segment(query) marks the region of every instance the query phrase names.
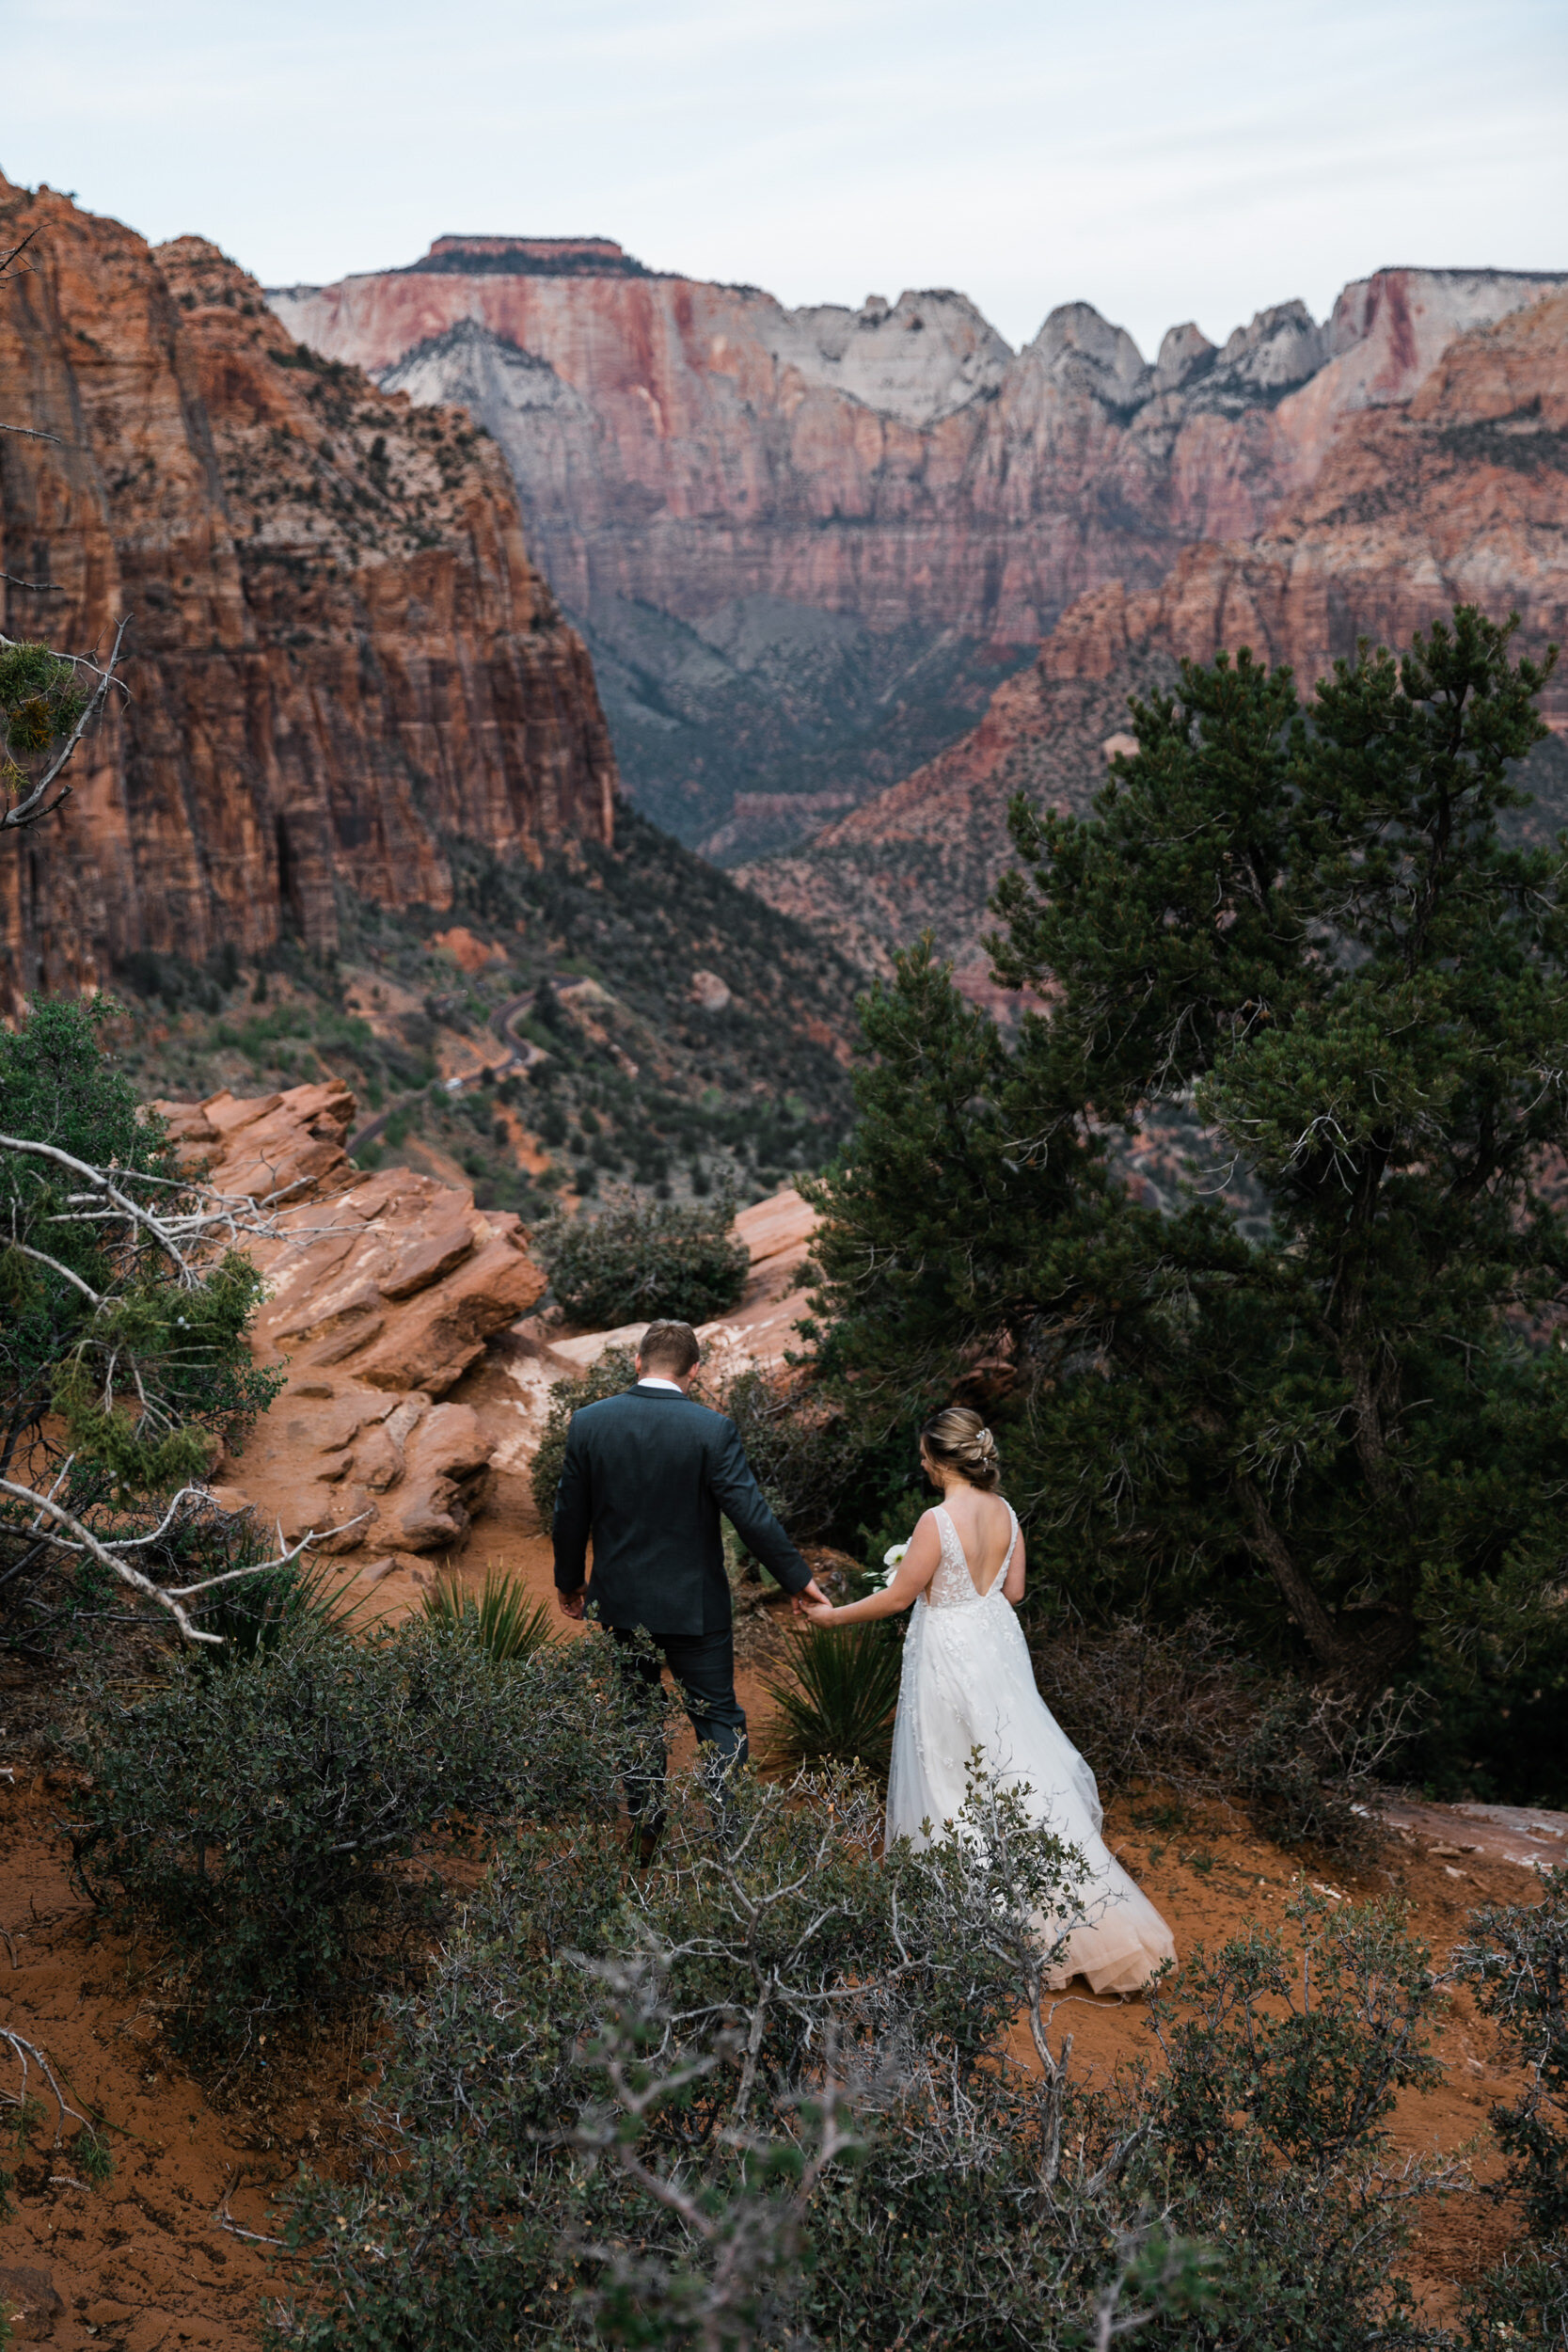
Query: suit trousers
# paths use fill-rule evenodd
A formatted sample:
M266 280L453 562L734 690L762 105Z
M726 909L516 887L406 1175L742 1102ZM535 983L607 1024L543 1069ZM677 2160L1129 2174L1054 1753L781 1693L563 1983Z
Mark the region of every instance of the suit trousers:
M667 1662L681 1691L686 1711L698 1740L721 1773L746 1763L749 1753L746 1720L735 1692L733 1631L698 1635L651 1635L640 1629L611 1627L629 1714L642 1719L643 1736L636 1737L637 1756L628 1759L624 1776L628 1812L646 1830L657 1830L663 1822L666 1759L662 1728L657 1724L663 1664Z

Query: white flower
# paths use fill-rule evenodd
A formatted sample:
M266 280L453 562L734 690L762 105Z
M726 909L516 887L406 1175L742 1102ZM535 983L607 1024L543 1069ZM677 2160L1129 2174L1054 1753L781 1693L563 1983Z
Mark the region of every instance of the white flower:
M891 1547L884 1554L884 1565L886 1572L883 1579L884 1585L891 1585L896 1577L897 1571L910 1548L908 1542Z

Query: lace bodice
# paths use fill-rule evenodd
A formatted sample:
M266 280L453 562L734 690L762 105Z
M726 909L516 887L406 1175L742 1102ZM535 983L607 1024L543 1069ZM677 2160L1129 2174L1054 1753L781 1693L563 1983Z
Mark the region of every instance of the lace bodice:
M1018 1536L1018 1520L1009 1503L1010 1538L1007 1552L994 1581L982 1596L976 1589L955 1525L944 1505L936 1506L933 1513L941 1541L942 1558L925 1596L929 1607L941 1609L983 1605L1000 1594L1009 1569Z

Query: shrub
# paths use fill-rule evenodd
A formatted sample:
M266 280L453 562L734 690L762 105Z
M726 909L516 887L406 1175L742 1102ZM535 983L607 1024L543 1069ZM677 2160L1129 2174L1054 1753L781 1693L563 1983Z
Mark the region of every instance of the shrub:
M339 1584L326 1560L303 1558L285 1563L218 1587L192 1612L201 1631L219 1635L221 1645L192 1650L191 1664L212 1672L269 1650L314 1627L349 1626L364 1604L364 1592ZM251 1513L228 1514L209 1501L196 1505L179 1530L181 1551L171 1552L170 1566L185 1556L198 1556L209 1575L227 1573L270 1557L270 1547Z
M784 1672L767 1678L765 1686L778 1709L772 1746L781 1763L857 1765L884 1782L891 1760L893 1721L899 1691L904 1648L893 1620L816 1629L789 1637Z
M798 1542L822 1540L834 1528L860 1465L860 1448L847 1419L806 1379L784 1371L748 1369L727 1378L698 1380L695 1392L735 1421L752 1469L771 1508Z
M725 1194L714 1202L686 1207L628 1202L609 1208L595 1219L553 1217L537 1230L532 1247L550 1277L557 1298L572 1318L589 1327L614 1327L632 1322L669 1318L701 1325L727 1311L740 1297L750 1271L750 1253L733 1232L734 1198Z
M1425 1695L1418 1689L1386 1693L1365 1708L1332 1691L1314 1691L1289 1677L1261 1694L1253 1724L1239 1743L1233 1760L1234 1776L1261 1829L1286 1846L1313 1845L1365 1858L1375 1850L1384 1834L1370 1803L1395 1757L1407 1743Z
M1477 1988L1478 2008L1499 2027L1512 2058L1527 2072L1522 2095L1492 2109L1492 2125L1508 2161L1505 2174L1490 2189L1523 2216L1524 2232L1507 2260L1485 2278L1472 2299L1472 2342L1485 2348L1519 2341L1568 2344L1568 1867L1544 1871L1540 1903L1488 1906L1470 1915L1471 1939L1453 1955L1453 1975Z
M1275 1931L1252 1928L1209 1955L1200 1947L1156 1994L1150 2008L1166 2071L1145 2093L1149 2147L1176 2183L1174 2221L1226 2243L1229 2274L1224 2318L1212 2331L1203 2322L1178 2339L1157 2327L1151 2343L1267 2352L1288 2344L1330 2352L1369 2352L1372 2344L1429 2352L1445 2339L1416 2317L1410 2286L1399 2268L1419 2197L1457 2185L1458 2169L1427 2170L1393 2152L1387 2126L1400 2091L1433 2090L1444 2073L1426 2042L1438 1996L1429 1960L1393 1903L1338 1904L1310 1892L1288 1913L1298 1932L1294 1952Z
M125 1587L178 1565L182 1584L200 1581L201 1544L212 1531L211 1515L185 1508L166 1523L165 1497L207 1471L215 1438L235 1444L279 1383L251 1362L244 1333L262 1286L255 1266L234 1248L222 1255L179 1172L162 1123L141 1116L130 1085L103 1051L102 1032L112 1008L56 999L35 1005L14 1033L0 1029L0 1087L7 1139L0 1155L0 1422L9 1495L0 1500L0 1645L44 1658L126 1600ZM51 1507L68 1512L76 1525L51 1538Z
M902 1843L881 1859L879 1811L863 1779L832 1772L777 1788L747 1775L733 1791L729 1835L718 1841L695 1779L674 1788L668 1844L651 1870L632 1874L604 1824L526 1831L499 1859L422 1996L389 2003L390 2048L371 2106L383 2160L359 2182L301 2180L287 2233L309 2265L305 2293L275 2314L273 2343L319 2352L410 2352L435 2342L508 2352L511 2343L852 2347L1060 2352L1136 2333L1155 2352L1434 2351L1444 2336L1412 2319L1398 2258L1424 2176L1387 2165L1386 2129L1395 2091L1431 2082L1423 2034L1435 1994L1424 1956L1388 1909L1303 1905L1292 1915L1298 1947L1250 1935L1192 1961L1157 2009L1167 2065L1092 2087L1075 2079L1037 1998L1051 1951L1039 1915L1076 1919L1077 1858L1023 1819L1018 1801L977 1780L955 1831L919 1853ZM1022 1990L1033 1997L1031 2061L1011 2038Z
M629 1348L608 1348L579 1377L559 1380L552 1385L545 1427L530 1472L531 1490L542 1521L547 1528L552 1518L556 1493L563 1465L567 1433L573 1413L580 1407L625 1390L635 1378L634 1358Z
M95 1901L161 1936L180 1979L186 2032L233 2041L259 2018L348 2002L404 1973L440 1895L440 1858L476 1823L522 1813L543 1819L615 1815L617 1741L613 1677L600 1682L596 1644L547 1646L521 1663L498 1664L463 1623L441 1633L419 1618L390 1633L355 1641L333 1624L308 1621L216 1674L179 1660L166 1687L101 1721L85 1746L92 1777L72 1838L77 1878Z
M1070 1738L1092 1756L1101 1791L1156 1782L1183 1801L1216 1795L1243 1800L1263 1833L1289 1849L1307 1845L1366 1858L1383 1840L1373 1800L1407 1740L1424 1696L1418 1689L1385 1695L1367 1709L1285 1675L1266 1676L1210 1616L1200 1612L1169 1628L1123 1617L1108 1627L1032 1628L1031 1654L1040 1692Z
M1257 1721L1254 1675L1224 1631L1210 1618L1198 1612L1175 1629L1122 1617L1107 1628L1036 1621L1029 1628L1031 1657L1039 1692L1069 1738L1093 1757L1096 1777L1103 1793L1148 1779L1167 1784L1184 1797L1210 1794L1234 1785L1233 1750Z

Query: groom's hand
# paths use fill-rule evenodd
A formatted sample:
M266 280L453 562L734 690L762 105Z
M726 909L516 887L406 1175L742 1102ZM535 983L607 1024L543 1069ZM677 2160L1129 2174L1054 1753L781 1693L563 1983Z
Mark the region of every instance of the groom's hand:
M574 1593L568 1593L558 1587L557 1592L558 1604L562 1614L570 1619L580 1621L584 1616L586 1587L580 1587Z
M814 1579L792 1597L793 1613L798 1615L804 1614L809 1605L829 1606L828 1598Z

